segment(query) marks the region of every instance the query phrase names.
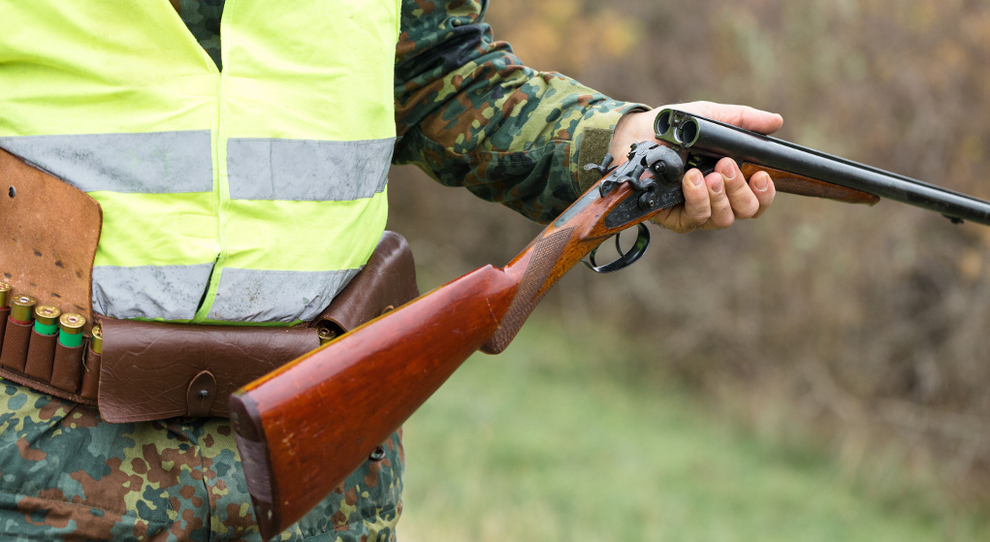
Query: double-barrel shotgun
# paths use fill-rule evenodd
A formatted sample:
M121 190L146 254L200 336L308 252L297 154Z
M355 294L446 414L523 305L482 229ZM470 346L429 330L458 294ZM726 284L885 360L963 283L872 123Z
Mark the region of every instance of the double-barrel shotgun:
M607 155L603 163L586 165L604 176L539 234L521 253L501 269L489 265L473 271L351 331L241 389L230 397L230 410L247 481L261 533L267 539L293 524L335 489L423 404L471 354L478 350L495 355L506 348L540 300L564 273L581 261L598 272L614 271L632 263L645 252L650 236L643 222L662 210L683 202L681 179L688 167L709 171L726 155L736 160L747 180L758 171L768 171L778 191L847 202L873 204L883 197L938 212L956 222L970 221L990 226L990 202L738 128L683 111L664 109L655 118L656 141L635 143L620 166ZM610 263L599 265L594 258L597 247L605 240L634 225L639 228L634 246Z

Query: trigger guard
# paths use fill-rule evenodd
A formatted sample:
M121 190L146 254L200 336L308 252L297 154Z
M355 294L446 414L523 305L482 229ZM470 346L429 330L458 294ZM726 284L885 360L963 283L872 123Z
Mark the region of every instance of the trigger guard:
M630 265L639 259L645 252L649 244L650 238L649 230L645 224L639 222L637 238L633 246L627 252L623 253L619 245L619 234L614 235L617 250L620 255L617 259L607 264L599 266L595 261L594 257L597 251L598 246L589 253L589 261L581 260L589 269L597 273L608 273L620 270Z

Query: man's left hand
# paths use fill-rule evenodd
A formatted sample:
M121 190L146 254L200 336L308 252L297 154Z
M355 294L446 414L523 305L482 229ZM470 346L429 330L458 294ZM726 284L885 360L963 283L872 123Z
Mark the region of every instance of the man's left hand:
M775 197L774 184L766 172L756 173L747 181L732 158L724 158L717 163L714 171L705 176L697 169L687 170L682 181L685 203L662 211L651 220L679 234L699 229L719 229L729 227L736 219L755 218L764 213ZM780 115L743 106L717 104L709 102L694 102L668 106L763 134L773 133L781 127L783 120ZM657 110L626 114L619 122L613 134L610 151L617 164L623 162L632 143L643 141L655 141L654 122Z

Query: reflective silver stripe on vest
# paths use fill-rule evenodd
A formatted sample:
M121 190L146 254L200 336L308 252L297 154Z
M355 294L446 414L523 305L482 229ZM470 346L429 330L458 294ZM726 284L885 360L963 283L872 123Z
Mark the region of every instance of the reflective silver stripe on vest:
M192 320L208 286L213 263L186 266L149 266L131 267L95 266L93 272L93 308L95 312L116 318L163 318L167 320Z
M245 200L347 201L371 197L384 189L395 138L343 142L306 140L230 138L227 145L227 167L231 198Z
M123 193L172 193L211 192L213 188L213 169L210 130L121 134L53 135L0 137L0 147L30 163L62 179L85 192L102 190Z
M223 267L215 299L207 318L211 320L265 322L279 321L288 323L298 320L308 321L316 317L357 273L360 269L351 269L339 271L265 271ZM315 294L315 297L303 297L303 292Z

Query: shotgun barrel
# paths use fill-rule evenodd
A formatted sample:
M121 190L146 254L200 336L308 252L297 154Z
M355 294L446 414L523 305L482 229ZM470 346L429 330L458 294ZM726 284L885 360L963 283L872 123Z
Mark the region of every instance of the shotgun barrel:
M970 221L990 226L990 202L915 179L842 158L676 109L663 109L658 113L655 123L656 136L683 153L688 167L710 169L719 158L729 156L737 161L747 176L760 169L770 171L778 190L786 192L795 183L779 182L782 171L794 178L805 178L795 193L825 197L829 196L807 192L812 180L857 191L880 198L885 198L939 213L955 221ZM859 203L875 203L876 199L864 198Z

